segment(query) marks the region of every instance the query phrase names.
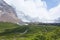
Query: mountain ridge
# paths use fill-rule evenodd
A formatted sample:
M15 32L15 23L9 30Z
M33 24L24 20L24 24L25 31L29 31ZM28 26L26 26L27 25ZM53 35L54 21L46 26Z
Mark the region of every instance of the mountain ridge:
M18 19L15 9L11 6L7 4L4 0L0 0L0 22L3 21L4 22L8 22L17 23L21 20L19 19Z

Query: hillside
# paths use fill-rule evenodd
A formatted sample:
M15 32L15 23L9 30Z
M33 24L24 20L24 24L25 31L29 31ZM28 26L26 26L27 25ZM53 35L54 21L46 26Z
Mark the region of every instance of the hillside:
M17 23L21 20L19 19L18 19L15 9L11 6L7 4L4 0L0 0L0 22L3 21L4 22L8 22Z
M5 22L0 22L0 40L60 40L60 26L47 25L33 25L35 24L31 25L29 25L25 26L27 25L23 25L21 26L16 24Z

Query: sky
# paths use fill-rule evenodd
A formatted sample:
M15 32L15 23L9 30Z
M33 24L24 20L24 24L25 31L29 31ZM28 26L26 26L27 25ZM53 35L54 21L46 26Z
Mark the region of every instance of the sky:
M39 19L38 20L38 21L47 22L53 22L55 21L51 21L49 20L54 20L59 18L60 16L60 0L3 0L5 1L10 5L15 7L17 12L17 10L21 11L26 15L30 16L32 18L38 18L36 19L35 20ZM20 13L17 13L18 17L20 18L21 17ZM22 18L24 21L29 21L27 20L26 20ZM34 21L34 20L33 19L33 21Z

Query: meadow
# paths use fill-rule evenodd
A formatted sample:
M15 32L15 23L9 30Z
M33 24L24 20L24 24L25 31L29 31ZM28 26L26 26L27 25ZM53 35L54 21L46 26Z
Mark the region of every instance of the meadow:
M52 25L38 25L34 24L30 25L20 25L6 22L0 22L0 40L60 40L60 26Z

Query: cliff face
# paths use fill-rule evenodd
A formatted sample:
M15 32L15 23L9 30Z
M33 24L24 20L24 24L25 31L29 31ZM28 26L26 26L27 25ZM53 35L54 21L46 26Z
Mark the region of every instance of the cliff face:
M19 22L19 20L13 7L12 7L5 2L6 1L0 0L0 23L1 21L6 22L10 22L15 23Z

